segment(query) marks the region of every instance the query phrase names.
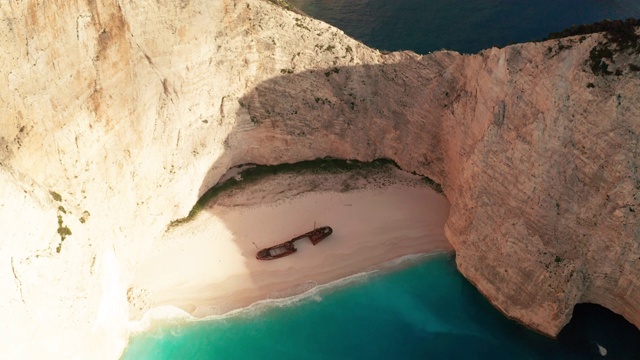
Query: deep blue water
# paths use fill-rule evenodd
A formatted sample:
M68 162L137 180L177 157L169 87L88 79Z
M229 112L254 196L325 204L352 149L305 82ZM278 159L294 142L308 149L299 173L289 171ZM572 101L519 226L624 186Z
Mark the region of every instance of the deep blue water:
M338 27L346 33L368 45L383 50L411 50L423 54L444 48L472 54L490 46L504 46L514 42L524 42L544 38L550 33L575 25L610 19L625 19L631 17L640 17L640 0L429 0L288 0L291 4L301 9L309 15Z
M247 310L229 318L204 322L196 322L157 329L134 338L122 359L124 359L298 359L602 359L597 343L608 349L607 359L640 359L640 333L620 317L598 307L577 309L573 327L563 331L556 341L532 332L507 319L490 305L457 271L453 254L438 254L400 271L369 275L342 286L328 287L286 306Z
M440 255L417 266L384 275L375 275L348 285L322 291L309 298L286 306L247 311L230 318L197 323L177 324L133 337L122 359L470 359L601 359L596 343L609 350L605 359L640 359L640 332L620 317L598 306L582 305L576 307L574 318L556 340L547 339L503 317L457 272L452 256ZM310 15L333 24L367 45L386 50L406 49L424 53L444 48L470 53L492 46L541 39L549 33L574 25L602 20L640 17L640 0L559 0L553 1L491 0L288 0Z

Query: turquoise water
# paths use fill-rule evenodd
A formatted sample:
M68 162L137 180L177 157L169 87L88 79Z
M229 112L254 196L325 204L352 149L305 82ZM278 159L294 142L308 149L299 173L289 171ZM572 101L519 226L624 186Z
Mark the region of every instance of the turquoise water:
M173 325L136 336L132 340L122 359L467 359L602 359L596 344L604 346L608 352L604 359L640 359L640 332L620 317L600 307L585 305L576 306L573 320L554 341L527 330L503 317L458 273L451 255L440 255L408 269L383 275L379 274L360 279L345 286L323 290L308 298L285 306L249 310L232 317L212 321ZM488 0L288 0L309 14L337 26L350 35L373 47L389 50L407 49L425 53L443 48L466 52L475 52L487 47L543 38L549 33L575 24L640 16L640 0L558 0L554 1Z
M134 337L123 359L331 359L583 359L600 358L597 343L608 349L608 359L640 359L640 333L620 317L599 309L588 309L576 315L578 326L562 333L557 341L538 335L507 319L496 310L456 271L453 254L438 254L404 270L382 274L378 273L359 278L344 286L329 287L287 305L248 310L231 317L212 321L191 323L159 329Z
M543 38L550 33L575 25L610 19L625 19L629 17L640 17L640 0L424 0L289 0L288 2L301 9L307 14L336 26L349 35L372 47L384 50L412 50L422 54L444 48L472 54L490 46L504 46L514 42L524 42Z

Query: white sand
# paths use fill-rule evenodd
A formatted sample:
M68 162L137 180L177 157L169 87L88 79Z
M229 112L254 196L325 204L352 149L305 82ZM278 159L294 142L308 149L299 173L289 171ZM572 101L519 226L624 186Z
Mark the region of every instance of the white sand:
M283 298L299 294L319 284L323 284L358 273L372 270L384 263L402 256L452 249L442 232L450 208L446 198L430 189L414 177L395 170L393 175L383 175L383 180L375 183L348 175L314 176L282 176L227 195L211 205L192 222L169 231L140 267L130 293L133 319L139 318L143 311L163 305L177 307L196 317L223 314L264 299ZM270 261L261 261L254 258L258 249L274 245L311 230L315 225L333 227L334 233L316 246L305 240L296 242L298 252L290 256ZM353 188L360 189L344 192L325 190Z

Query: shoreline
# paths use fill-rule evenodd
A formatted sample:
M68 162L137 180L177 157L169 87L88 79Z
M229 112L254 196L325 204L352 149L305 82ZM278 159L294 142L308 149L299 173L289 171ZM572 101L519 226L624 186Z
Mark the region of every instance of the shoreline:
M164 305L149 309L140 320L130 322L130 336L134 336L160 327L190 325L190 323L223 320L246 314L253 316L277 307L285 307L312 299L316 296L324 296L356 283L368 281L374 277L381 276L394 272L402 271L426 261L435 256L453 254L453 250L442 250L440 251L405 255L379 265L374 269L364 272L357 273L322 284L317 284L302 293L287 297L262 299L243 307L232 310L223 314L200 317L193 316L179 308L169 305Z
M160 322L204 320L227 316L263 303L296 298L351 277L387 269L395 269L415 257L429 256L434 253L453 250L444 235L444 223L448 217L449 205L445 197L434 191L418 176L391 168L383 172L348 172L340 174L292 174L272 176L238 189L226 192L207 205L201 213L191 221L169 229L142 261L128 294L130 306L130 332L138 333ZM311 227L332 226L334 233L315 246L306 241L296 242L298 252L283 258L267 261L255 260L257 249L275 245L312 229Z

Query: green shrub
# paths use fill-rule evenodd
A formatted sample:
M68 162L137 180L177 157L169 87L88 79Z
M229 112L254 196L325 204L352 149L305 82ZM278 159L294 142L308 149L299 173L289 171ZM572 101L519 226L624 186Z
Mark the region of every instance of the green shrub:
M545 40L562 38L572 36L604 32L606 41L598 44L592 48L588 62L593 74L601 76L614 74L609 68L609 64L615 63L613 59L614 54L624 52L632 54L640 54L640 36L636 34L637 27L640 26L640 19L630 18L626 20L607 20L587 25L573 26L562 31L550 34ZM618 70L614 73L618 76L622 74L622 70ZM580 43L585 40L584 35L579 40Z
M58 226L57 233L59 234L60 238L60 242L56 248L56 253L60 253L63 241L64 242L66 238L66 237L72 235L72 233L70 229L66 226L64 226L62 217L61 215L57 215Z
M299 13L301 12L287 2L283 0L268 0L268 1L285 9L294 12Z
M56 192L54 191L49 191L50 194L54 200L58 202L62 201L62 197Z
M601 32L607 32L611 37L625 41L635 36L635 33L632 34L633 30L640 25L640 20L638 19L629 18L629 19L623 21L619 20L614 21L606 20L590 24L585 24L568 28L561 31L549 34L543 41L554 39L558 39L573 36L584 35ZM578 40L581 42L585 40L583 36Z
M232 189L242 184L255 182L269 176L281 174L338 174L351 171L364 170L382 170L388 167L393 167L401 169L393 160L383 158L374 160L370 162L364 162L353 160L338 159L328 157L312 160L274 165L267 165L245 164L248 165L257 165L241 172L242 181L235 178L231 178L224 182L213 186L201 196L186 217L172 221L168 226L171 227L193 220L206 206L211 201L224 192ZM442 186L424 175L424 180L431 188L439 193L443 193Z
M442 185L436 182L432 179L426 176L424 176L424 179L427 184L434 190L439 193L443 193Z
M608 63L603 59L608 59L609 61L613 61L613 51L607 47L603 47L603 44L599 44L593 48L590 52L589 58L590 62L590 67L592 71L595 75L609 75L613 74L608 68Z
M360 170L366 169L371 170L382 169L388 166L399 167L394 161L387 159L378 159L371 162L362 162L355 160L347 160L331 158L318 158L318 159L293 163L287 163L275 165L259 165L245 170L241 172L242 181L232 178L207 190L197 202L186 217L172 221L169 225L170 227L190 221L200 212L205 208L208 203L223 192L234 188L242 183L251 183L272 175L298 173L314 174L331 173L337 174L349 171ZM256 165L254 164L245 164L248 165Z

